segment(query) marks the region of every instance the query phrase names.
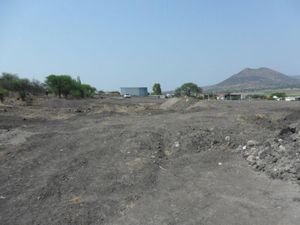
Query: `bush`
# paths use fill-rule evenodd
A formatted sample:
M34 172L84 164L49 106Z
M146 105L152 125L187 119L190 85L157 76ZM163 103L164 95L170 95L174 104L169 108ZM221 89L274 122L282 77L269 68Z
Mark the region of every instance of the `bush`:
M4 101L4 98L7 94L7 90L3 88L0 87L0 100L3 104Z
M28 91L29 93L30 87L30 83L28 79L20 79L15 82L15 91L17 91L18 92L20 97L22 101L25 101L26 95Z
M45 92L44 86L39 82L35 80L31 81L27 79L20 79L17 75L8 73L2 73L2 75L0 78L0 88L13 92L17 92L22 100L24 101L27 94L37 95Z
M83 91L84 95L84 97L93 97L95 94L97 90L95 90L97 89L87 84L82 84L81 87Z

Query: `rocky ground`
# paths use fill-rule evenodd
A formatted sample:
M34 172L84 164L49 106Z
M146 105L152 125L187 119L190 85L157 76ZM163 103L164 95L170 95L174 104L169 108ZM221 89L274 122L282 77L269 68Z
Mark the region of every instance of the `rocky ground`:
M249 140L245 146L240 146L237 150L242 152L243 155L252 166L258 170L266 172L270 177L274 178L278 178L284 180L289 180L294 181L300 184L300 113L297 112L297 120L293 123L284 125L282 129L278 131L275 137L270 138L260 143L253 140ZM282 120L286 121L286 117Z
M146 98L121 99L115 98L88 100L35 99L32 106L25 106L10 100L0 106L0 224L8 225L23 224L66 224L149 225L165 224L246 225L250 224L295 225L300 223L300 173L299 140L300 102L246 101L197 101L193 99L170 99L166 100Z

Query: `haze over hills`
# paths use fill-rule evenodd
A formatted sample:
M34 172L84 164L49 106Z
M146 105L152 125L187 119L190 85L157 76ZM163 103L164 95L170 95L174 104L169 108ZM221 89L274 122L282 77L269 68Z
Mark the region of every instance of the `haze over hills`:
M300 87L300 80L294 77L288 76L284 74L274 70L267 68L263 67L257 69L247 68L234 75L223 81L215 85L203 88L207 91L251 91L267 89L292 88L295 87Z
M290 77L295 78L300 80L300 75L295 75Z

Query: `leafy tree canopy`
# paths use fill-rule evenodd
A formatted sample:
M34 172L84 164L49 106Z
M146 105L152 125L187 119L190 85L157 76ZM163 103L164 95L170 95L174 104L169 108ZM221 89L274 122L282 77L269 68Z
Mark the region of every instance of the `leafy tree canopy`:
M78 76L77 80L73 79L71 76L67 75L49 75L46 79L45 84L46 82L47 87L56 95L60 97L65 96L63 97L68 97L70 94L72 97L79 98L92 97L95 93L96 92L96 88L90 86L90 85L86 84L82 84L79 77Z
M182 96L195 97L199 96L202 92L202 90L199 86L195 84L190 82L191 83L186 83L184 84L180 87L175 90L175 95L178 96Z
M161 95L162 94L161 87L159 83L155 83L153 86L152 91L153 89L153 94L156 95Z

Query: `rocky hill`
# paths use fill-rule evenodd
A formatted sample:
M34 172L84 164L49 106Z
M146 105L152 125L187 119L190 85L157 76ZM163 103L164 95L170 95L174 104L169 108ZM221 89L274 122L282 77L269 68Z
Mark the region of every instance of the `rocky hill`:
M224 91L249 91L267 89L289 88L290 87L300 87L300 81L293 77L288 76L284 74L268 68L261 68L255 69L247 68L219 83L215 85L204 88L207 90Z

